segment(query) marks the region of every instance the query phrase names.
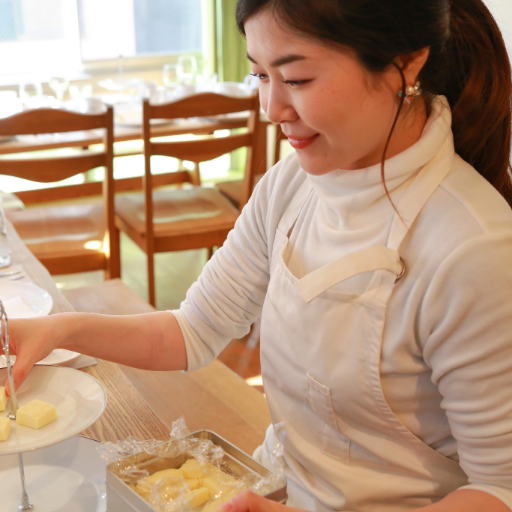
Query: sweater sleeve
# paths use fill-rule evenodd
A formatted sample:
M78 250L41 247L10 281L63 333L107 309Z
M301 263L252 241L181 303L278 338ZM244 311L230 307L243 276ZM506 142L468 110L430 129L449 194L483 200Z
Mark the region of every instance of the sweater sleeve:
M441 405L446 412L453 436L457 442L460 465L468 476L469 484L466 488L485 491L500 499L512 510L512 235L508 233L483 234L466 243L445 260L436 272L427 292L420 317L420 338L425 340L423 355L432 370L432 379L443 397Z
M206 365L216 358L231 339L240 338L249 332L251 324L260 316L266 293L269 277L268 246L266 217L273 186L275 172L269 171L257 186L250 200L243 210L222 248L216 251L213 257L205 266L199 278L188 291L186 297L179 310L174 312L185 339L188 363L188 372Z

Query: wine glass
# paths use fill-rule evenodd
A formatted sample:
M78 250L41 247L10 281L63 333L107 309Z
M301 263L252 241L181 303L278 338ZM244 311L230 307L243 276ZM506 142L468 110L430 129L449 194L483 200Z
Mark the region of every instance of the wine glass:
M163 67L162 76L163 82L166 87L174 87L178 81L178 66L175 62L170 64L165 64Z
M52 76L49 81L49 85L52 90L56 95L58 102L61 103L63 102L64 95L68 88L69 84L69 79L65 77L61 76Z
M33 103L32 99L42 96L42 86L41 82L37 80L28 79L23 81L19 84L19 96L25 108L30 108L30 104Z
M192 84L196 75L197 71L197 61L194 55L190 56L181 56L178 58L177 69L177 73L179 82L186 84Z

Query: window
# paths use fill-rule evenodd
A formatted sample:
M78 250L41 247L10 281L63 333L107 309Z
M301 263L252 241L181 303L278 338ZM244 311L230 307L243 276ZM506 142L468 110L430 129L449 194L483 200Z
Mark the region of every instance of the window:
M86 63L88 72L99 61L112 61L121 55L128 58L187 53L201 54L204 29L203 10L206 0L0 0L0 76L29 74L45 81L51 74L66 72L69 76L78 75ZM116 67L117 63L107 66Z
M159 54L171 54L195 52L202 52L202 17L201 0L78 0L81 39L82 57L83 62L98 60L113 59L119 56L130 57Z
M29 72L33 74L51 73L56 66L76 69L78 64L77 57L78 48L75 0L0 0L0 75L13 75L24 74Z
M61 0L0 0L0 41L26 41L60 39L64 38L64 20L62 14L62 5ZM43 15L48 12L54 13L52 17Z

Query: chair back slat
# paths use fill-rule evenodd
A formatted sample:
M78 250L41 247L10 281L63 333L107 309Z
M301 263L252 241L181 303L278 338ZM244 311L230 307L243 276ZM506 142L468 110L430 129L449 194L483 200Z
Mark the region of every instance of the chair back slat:
M191 96L178 101L158 105L154 105L147 102L148 114L150 119L172 119L190 117L198 117L213 116L241 112L252 109L254 104L254 96L239 98L231 97L213 93L203 93Z
M197 163L214 159L231 152L242 147L251 145L251 135L247 134L239 134L223 138L211 138L203 140L199 140L175 142L151 142L150 150L152 155L159 155L168 156Z
M0 136L31 135L49 133L55 133L88 130L106 127L107 112L96 114L84 114L55 109L37 109L23 112L1 119L0 120Z
M102 195L103 182L91 182L52 188L48 188L16 192L16 196L27 206L43 202L48 202L81 198ZM190 170L178 171L154 175L154 186L160 187L188 182L192 183L192 178ZM116 193L140 191L143 187L142 181L142 177L126 178L116 179L114 183Z
M22 160L0 159L0 174L12 176L42 183L49 183L63 180L98 167L103 167L107 164L106 154L102 152L100 153L89 153L86 155L78 155L45 159L24 159Z

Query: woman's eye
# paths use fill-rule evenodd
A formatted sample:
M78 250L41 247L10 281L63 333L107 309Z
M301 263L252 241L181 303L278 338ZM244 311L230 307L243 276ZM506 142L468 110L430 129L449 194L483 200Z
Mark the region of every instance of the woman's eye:
M263 81L267 79L268 77L267 75L258 73L250 73L250 75L257 78L261 81Z
M311 81L312 80L284 80L283 83L287 84L293 87L295 87L303 85Z

